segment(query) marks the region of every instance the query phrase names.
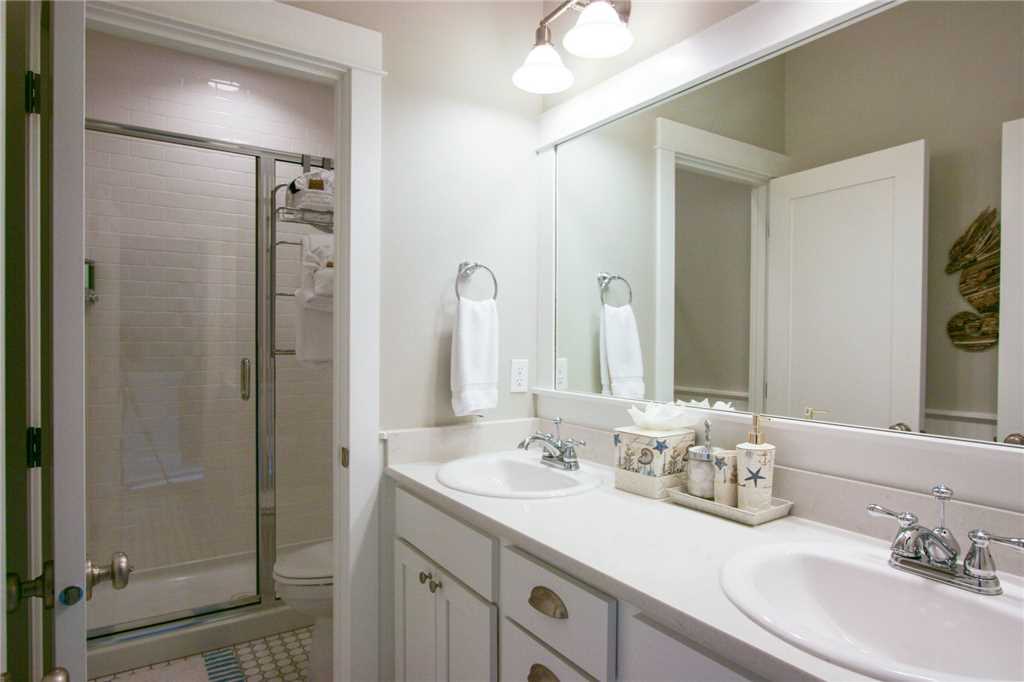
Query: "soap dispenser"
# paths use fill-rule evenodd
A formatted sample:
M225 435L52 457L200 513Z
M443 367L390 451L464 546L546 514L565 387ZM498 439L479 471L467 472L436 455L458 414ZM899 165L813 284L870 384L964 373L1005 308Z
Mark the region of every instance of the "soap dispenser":
M737 478L738 508L749 511L758 511L766 509L771 506L776 446L766 443L761 425L763 416L754 414L753 419L753 428L748 434L748 441L737 445Z

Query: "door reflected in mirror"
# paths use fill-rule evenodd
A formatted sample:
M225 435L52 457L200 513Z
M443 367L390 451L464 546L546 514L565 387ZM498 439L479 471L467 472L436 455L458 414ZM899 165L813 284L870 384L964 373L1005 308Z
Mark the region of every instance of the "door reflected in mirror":
M1004 442L1024 430L1024 334L1022 202L1024 187L1024 2L913 2L896 7L561 144L557 153L556 365L561 389L636 399L694 401L781 416Z

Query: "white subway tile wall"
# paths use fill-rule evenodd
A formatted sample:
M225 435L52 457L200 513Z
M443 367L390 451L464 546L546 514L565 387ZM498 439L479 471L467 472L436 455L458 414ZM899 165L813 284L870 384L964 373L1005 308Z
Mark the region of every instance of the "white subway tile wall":
M334 156L333 90L325 85L279 75L89 30L86 43L86 116L92 118L287 151Z
M239 400L239 362L243 356L255 360L255 161L250 157L92 132L86 134L87 257L96 261L97 302L87 306L87 492L88 552L96 560L123 549L139 570L256 552L256 400ZM290 151L331 155L333 150L332 95L327 87L90 32L87 43L87 116ZM277 443L277 544L286 546L331 536L331 369L301 367L292 357L278 358ZM279 248L279 291L295 291L299 255L294 247ZM292 347L292 299L281 298L278 313L278 346ZM312 228L282 224L278 238L295 239ZM279 163L277 173L285 183L302 169ZM255 590L254 584L225 586L225 597Z

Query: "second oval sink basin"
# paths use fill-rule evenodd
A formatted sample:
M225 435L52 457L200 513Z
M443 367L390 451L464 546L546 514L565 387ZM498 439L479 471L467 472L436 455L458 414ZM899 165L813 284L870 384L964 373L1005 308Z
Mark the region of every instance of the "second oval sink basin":
M722 567L721 582L726 595L742 612L770 632L816 656L879 679L906 681L1024 680L1024 602L1020 588L1005 581L1003 596L981 596L902 572L887 565L888 553L844 544L786 544L758 548L735 556Z
M445 486L464 492L493 497L512 498L547 498L574 495L589 491L599 486L602 480L596 474L588 472L584 463L578 471L563 471L541 463L539 452L533 451L514 450L466 457L445 464L438 470L437 479Z

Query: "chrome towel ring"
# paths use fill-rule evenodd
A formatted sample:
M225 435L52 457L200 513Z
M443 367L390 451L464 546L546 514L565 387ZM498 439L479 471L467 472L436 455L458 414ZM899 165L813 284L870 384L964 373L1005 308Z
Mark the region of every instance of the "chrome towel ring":
M628 292L628 304L631 304L633 300L633 293L629 281L622 276L605 272L600 272L597 276L597 280L600 290L600 296L602 304L606 304L605 296L611 283L615 280L620 280L626 285Z
M489 273L492 280L494 291L492 299L496 300L498 293L498 283L494 272L487 266L483 264L475 262L472 263L467 261L459 264L458 269L458 274L455 283L455 291L457 299L461 300L460 283L467 280L472 277L479 268L485 270Z

